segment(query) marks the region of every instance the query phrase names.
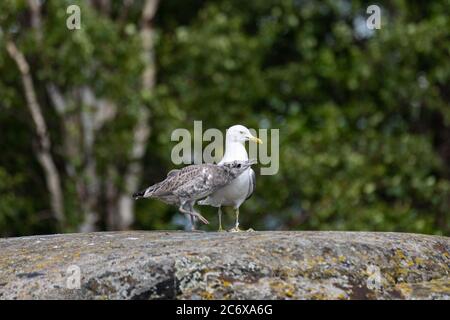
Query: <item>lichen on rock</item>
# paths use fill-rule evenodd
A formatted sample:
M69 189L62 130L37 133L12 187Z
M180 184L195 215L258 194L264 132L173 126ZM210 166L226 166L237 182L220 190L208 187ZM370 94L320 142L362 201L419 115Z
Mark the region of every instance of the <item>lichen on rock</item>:
M344 232L263 232L243 233L155 232L133 231L24 237L0 239L0 299L450 299L450 239L445 237L398 233ZM68 270L79 270L79 287L70 285L75 275Z

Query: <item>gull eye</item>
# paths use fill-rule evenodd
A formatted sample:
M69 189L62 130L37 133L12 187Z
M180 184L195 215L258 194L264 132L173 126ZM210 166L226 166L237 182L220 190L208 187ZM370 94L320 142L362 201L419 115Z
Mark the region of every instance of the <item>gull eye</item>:
M237 164L237 168L241 168L241 164L239 164L241 163Z

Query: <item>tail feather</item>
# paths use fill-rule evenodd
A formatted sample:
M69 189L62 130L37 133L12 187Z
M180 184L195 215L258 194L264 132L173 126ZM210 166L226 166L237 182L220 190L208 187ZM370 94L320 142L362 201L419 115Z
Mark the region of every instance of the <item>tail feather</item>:
M132 195L135 200L142 198L152 197L151 196L152 194L155 189L158 185L158 184L154 185L153 185L143 190L136 192Z
M143 190L133 193L132 197L136 200L144 197L145 193L147 189Z

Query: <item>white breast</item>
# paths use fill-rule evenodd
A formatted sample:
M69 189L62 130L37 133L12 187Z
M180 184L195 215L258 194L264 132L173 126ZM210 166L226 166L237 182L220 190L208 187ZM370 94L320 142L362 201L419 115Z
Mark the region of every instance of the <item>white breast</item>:
M226 186L218 190L213 194L208 197L207 201L209 205L216 206L231 206L237 208L246 200L248 193L250 181L250 168L245 171L239 176Z
M217 207L222 206L231 206L237 208L245 201L248 195L249 187L251 180L250 172L251 168L249 168L239 176L226 186L218 190L203 201L197 202L201 205L209 205ZM241 143L236 142L232 143L227 143L225 155L219 163L220 164L237 160L248 160L248 155L244 146Z

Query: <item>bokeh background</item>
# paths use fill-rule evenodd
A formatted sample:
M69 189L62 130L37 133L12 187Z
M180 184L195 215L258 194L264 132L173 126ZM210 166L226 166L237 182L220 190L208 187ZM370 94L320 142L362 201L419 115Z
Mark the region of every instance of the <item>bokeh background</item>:
M136 229L183 229L184 218L173 208L154 200L134 202L130 196L134 191L162 179L173 167L169 156L175 143L169 140L174 128L193 129L193 120L202 120L204 128L224 129L238 123L254 128L280 128L280 170L275 176L257 176L257 193L241 207L241 225L259 230L364 230L450 234L450 0L425 1L272 0L242 1L127 0L121 1L1 0L0 10L0 236L11 236L63 232ZM367 7L373 3L381 7L381 30L370 30L366 27ZM68 30L66 9L72 3L81 7L81 30ZM216 209L198 207L212 224L203 230L215 230L217 226ZM233 215L230 209L224 219L227 226L232 227Z

